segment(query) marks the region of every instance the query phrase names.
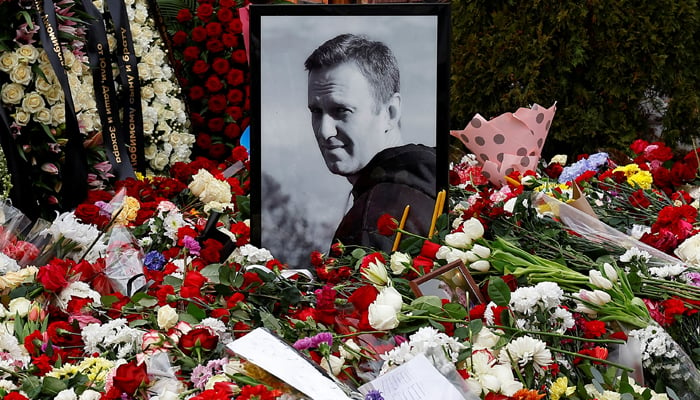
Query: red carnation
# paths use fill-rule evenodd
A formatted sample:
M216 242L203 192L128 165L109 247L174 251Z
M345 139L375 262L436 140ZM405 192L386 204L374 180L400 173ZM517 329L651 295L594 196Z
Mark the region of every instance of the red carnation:
M230 67L229 62L225 59L220 57L216 57L212 62L212 68L216 73L220 75L224 75L229 71Z
M176 17L177 21L183 23L183 22L187 22L191 20L193 16L188 8L184 8L179 10L177 15Z
M223 95L218 94L211 97L208 102L209 110L215 113L219 113L223 111L226 107L227 103L226 104L226 99L224 95Z
M206 283L208 279L198 271L188 271L185 276L181 289L181 293L182 297L189 298L201 297L201 289L205 282Z
M21 394L17 392L10 392L4 396L4 400L29 400L28 398Z
M603 321L593 320L591 321L583 321L583 337L591 339L598 338L602 336L606 333L606 325Z
M207 38L207 32L205 28L200 26L193 28L191 35L193 40L196 42L202 42L206 40Z
M212 17L213 13L214 10L212 5L207 3L203 3L205 4L200 4L196 11L196 13L197 17L201 19L202 21L206 22Z
M122 392L133 396L142 384L148 384L149 380L145 363L138 365L135 360L118 366L115 376L113 378L113 386Z
M628 200L633 207L640 208L648 208L651 204L650 200L646 197L645 192L641 189L639 189L630 196Z
M68 286L67 275L68 271L68 267L66 263L59 259L55 259L40 268L35 279L47 290L53 292L58 292Z
M205 83L207 90L211 93L219 92L220 91L224 88L224 84L218 76L212 75L207 78L207 79Z

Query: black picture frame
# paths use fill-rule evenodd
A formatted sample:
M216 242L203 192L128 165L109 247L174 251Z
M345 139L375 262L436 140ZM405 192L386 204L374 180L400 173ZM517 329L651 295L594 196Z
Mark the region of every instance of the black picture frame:
M465 265L461 260L456 260L410 281L409 286L416 297L420 297L426 295L434 295L442 299L460 303L468 309L477 304L486 304L485 299L478 286ZM463 300L461 294L469 295Z
M328 252L335 228L347 209L352 186L340 176L331 174L326 167L315 140L307 100L307 72L304 67L304 61L314 49L327 40L341 33L358 33L386 43L396 55L401 73L402 127L407 143L425 144L436 149L436 193L448 187L449 89L449 3L430 4L305 5L253 4L250 9L251 101L251 244L269 249L278 260L299 268L309 267L311 251Z

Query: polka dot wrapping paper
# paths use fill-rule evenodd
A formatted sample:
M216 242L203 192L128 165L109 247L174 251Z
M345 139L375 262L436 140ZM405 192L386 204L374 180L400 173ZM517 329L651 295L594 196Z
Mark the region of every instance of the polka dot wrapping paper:
M528 170L535 170L556 109L556 103L547 109L535 103L531 108L520 108L514 113L505 113L488 121L477 113L464 129L451 131L451 135L460 139L468 149L475 154L483 169L483 173L493 184L504 185L505 177L515 171L523 173Z

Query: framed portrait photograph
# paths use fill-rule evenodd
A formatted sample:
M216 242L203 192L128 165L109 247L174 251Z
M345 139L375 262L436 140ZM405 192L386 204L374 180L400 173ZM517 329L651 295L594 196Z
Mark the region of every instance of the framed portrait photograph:
M449 4L307 5L250 5L251 92L252 108L251 131L251 239L253 244L268 249L276 258L292 267L309 268L312 251L328 253L335 242L347 247L362 246L390 252L394 239L377 233L377 219L386 213L400 220L406 206L410 206L405 230L427 236L437 193L448 184L449 90Z
M478 286L465 265L461 260L457 260L409 282L411 288L416 297L431 295L457 303L462 305L468 309L473 305L485 303L485 299Z

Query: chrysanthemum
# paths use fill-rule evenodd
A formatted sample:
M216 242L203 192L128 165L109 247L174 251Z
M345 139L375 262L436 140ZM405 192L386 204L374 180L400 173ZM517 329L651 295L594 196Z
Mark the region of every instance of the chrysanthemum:
M542 341L528 336L522 336L512 341L502 349L499 355L499 362L511 365L516 364L522 368L531 363L537 372L542 372L543 368L551 364L552 360L551 352L546 348L546 344Z

